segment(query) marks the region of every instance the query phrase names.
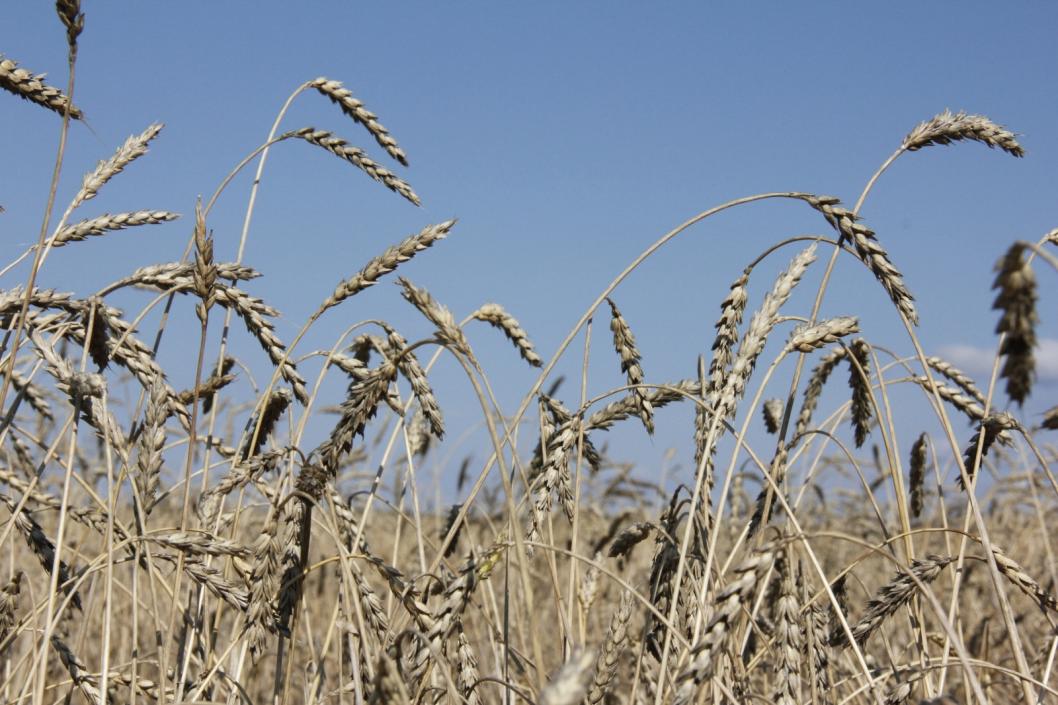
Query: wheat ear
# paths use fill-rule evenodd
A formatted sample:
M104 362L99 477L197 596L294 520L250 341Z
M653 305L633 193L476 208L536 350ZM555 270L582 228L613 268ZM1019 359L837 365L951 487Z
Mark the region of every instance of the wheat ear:
M917 126L904 139L903 148L908 151L914 151L930 145L947 145L954 141L973 140L986 144L991 148L998 148L1015 157L1023 157L1025 153L1014 134L986 117L979 115L969 115L964 112L953 113L948 109Z
M68 98L60 90L44 83L44 74L36 75L18 66L15 61L0 55L0 87L22 98L62 115L68 111L71 119L83 120L83 114L81 110L71 104Z

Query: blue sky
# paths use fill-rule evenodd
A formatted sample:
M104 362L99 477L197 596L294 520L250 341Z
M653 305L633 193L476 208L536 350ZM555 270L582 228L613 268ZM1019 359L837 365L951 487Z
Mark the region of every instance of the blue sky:
M192 213L197 195L209 195L231 167L262 141L286 96L302 82L321 75L343 81L400 141L412 165L406 171L389 162L370 138L319 95L300 97L283 126L330 129L405 176L424 201L418 210L321 150L289 142L272 151L245 259L266 276L246 287L285 313L276 330L286 342L336 284L390 244L428 224L459 216L453 236L402 272L462 316L486 301L500 301L522 321L546 359L611 278L658 236L699 211L735 197L779 189L836 194L851 204L870 175L915 124L947 108L984 114L1018 133L1029 155L1021 161L972 142L903 156L878 185L862 212L919 300L926 352L947 351L980 374L993 347L992 265L1013 239L1036 239L1058 224L1053 174L1058 163L1058 95L1054 46L1058 4L880 3L461 3L87 2L75 98L90 122L72 130L59 203L69 199L83 175L131 134L160 119L168 125L149 153L82 210L84 216L146 208ZM629 278L614 295L638 337L649 382L693 376L697 355L708 350L719 304L742 267L770 244L789 235L830 232L824 221L801 203L766 202L726 213L685 233ZM0 185L0 240L5 263L37 238L59 127L56 116L9 96L0 96L0 150L6 166ZM185 221L116 234L51 254L41 284L86 294L144 264L179 259L191 227ZM0 30L0 52L65 87L64 35L49 3L9 3ZM860 315L867 339L905 353L911 349L883 291L859 264L842 259L823 313ZM302 349L329 347L342 329L363 318L390 318L412 339L428 330L388 281L326 316ZM1058 273L1040 266L1041 334L1048 342L1029 416L1056 403ZM484 329L472 337L505 405L512 410L534 379L500 340ZM249 174L233 182L211 219L219 258L233 257L249 187ZM643 462L655 463L669 445L688 446L688 414L674 414L652 442L631 426L614 444ZM604 316L595 328L589 395L621 383ZM437 385L455 432L475 419L469 395L450 364L442 366ZM755 276L751 308L795 251L789 249ZM788 312L807 313L818 271ZM250 364L260 364L261 352L245 337L237 340ZM579 370L579 347L562 369ZM146 297L120 302L133 312ZM5 289L25 279L9 274Z

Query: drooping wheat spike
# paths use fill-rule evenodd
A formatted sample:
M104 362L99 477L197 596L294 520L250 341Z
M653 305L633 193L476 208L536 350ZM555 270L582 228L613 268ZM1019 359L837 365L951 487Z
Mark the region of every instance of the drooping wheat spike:
M141 496L145 515L149 514L158 497L163 459L162 454L166 439L165 422L168 417L168 396L164 385L159 379L150 387L143 427L137 440L137 451L136 480Z
M555 673L551 676L550 681L542 690L537 701L539 705L577 705L582 702L592 676L592 666L595 660L595 656L591 650L582 650L572 654L567 662Z
M843 316L825 320L815 325L810 326L806 325L800 326L793 331L788 346L793 350L807 353L839 340L843 337L859 332L858 318L850 316Z
M456 522L462 509L463 504L453 504L449 509L447 513L445 523L438 535L442 541L454 528L453 538L445 552L445 558L450 557L457 549L460 537L462 533L465 522L459 522L458 526Z
M967 476L972 481L974 477L979 445L982 464L984 458L997 440L1004 442L1009 436L1008 432L1019 428L1019 424L1011 414L1003 412L989 414L981 421L980 428L973 436L964 454L964 465ZM965 489L962 474L957 479L957 483L961 489Z
M734 347L739 337L739 330L748 300L747 286L750 272L747 268L731 286L728 295L721 304L721 315L715 326L716 334L712 347L713 355L710 365L710 389L718 390L723 387L727 372L732 360Z
M55 545L46 535L38 522L23 509L15 514L17 504L6 495L0 493L0 503L4 504L13 515L13 520L15 527L23 537L31 550L37 557L42 568L50 574L54 566L55 552ZM71 581L72 575L70 568L65 561L60 561L58 568L58 585L65 593L70 594L73 589ZM81 599L77 593L73 591L71 602L78 610L82 609Z
M324 77L319 77L310 82L310 86L329 98L340 107L345 114L365 127L378 143L394 159L403 165L409 166L404 152L398 146L396 141L378 121L376 115L365 109L362 102L353 97L352 93L336 80L331 80Z
M89 702L102 702L102 697L98 687L98 679L90 674L86 665L74 653L66 643L56 635L52 635L50 641L51 645L76 686L80 689L82 693Z
M429 422L431 432L438 440L443 439L445 430L441 411L424 369L415 355L408 347L407 340L393 328L386 326L389 345L395 358L395 363L398 369L408 381L422 413Z
M412 700L407 687L394 660L386 650L380 650L375 667L375 675L367 701L368 705L410 705Z
M304 496L285 504L285 515L282 523L283 537L281 543L280 566L278 588L275 598L275 610L276 628L280 634L286 637L293 637L290 629L295 612L302 600L303 591L311 539L312 501ZM299 486L299 493L304 490Z
M1023 567L993 544L992 548L998 569L1009 580L1025 594L1031 598L1042 610L1058 614L1058 603L1053 595L1047 593L1041 585L1026 572Z
M912 599L918 590L917 581L927 585L935 580L946 566L955 560L951 557L930 555L922 559L917 559L912 562L909 573L901 570L893 580L881 588L877 595L868 602L867 611L852 629L852 635L857 643L863 644L884 621ZM833 647L838 648L849 645L848 638L843 628L832 632L830 642Z
M1036 306L1038 296L1035 274L1027 259L1023 257L1025 246L1015 242L995 266L997 273L993 288L999 291L992 308L1002 312L995 332L1005 336L999 353L1006 357L1000 375L1007 381L1006 390L1009 397L1021 406L1030 393L1035 374L1035 361L1033 351L1037 344L1036 326L1039 322Z
M676 691L673 701L674 705L689 705L696 697L701 686L713 675L718 657L736 620L754 593L774 559L777 548L775 542L769 542L754 552L735 568L733 577L716 597L713 618L691 649L689 661L676 679Z
M70 119L83 120L83 114L81 110L71 104L68 98L58 89L44 83L44 74L36 75L18 66L15 61L0 55L0 87L24 99L56 112L61 116L69 110Z
M1052 430L1058 430L1058 406L1055 406L1044 412L1041 424L1041 428Z
M21 583L24 575L20 569L13 575L0 592L0 642L5 641L16 622L16 614L21 587Z
M633 595L625 589L621 594L617 607L612 616L604 643L595 663L595 673L585 701L588 705L600 704L614 686L619 662L628 640L628 629L635 601Z
M226 355L221 362L214 368L209 377L201 383L197 389L190 389L182 391L177 395L181 404L190 405L196 397L201 401L203 413L208 414L211 410L215 401L217 393L237 378L231 371L235 363L235 359Z
M362 379L351 384L346 400L340 405L341 415L329 437L317 450L324 465L332 476L336 476L342 456L350 451L354 438L358 435L362 435L367 423L376 413L379 405L388 392L389 384L395 379L397 368L391 363L385 362Z
M836 366L847 356L848 352L845 348L835 348L824 356L813 370L810 377L804 393L801 410L799 414L796 429L796 436L800 436L808 431L814 413L826 382Z
M620 531L614 539L608 551L608 556L613 557L627 557L635 546L649 537L656 527L650 522L637 522Z
M774 662L776 678L771 701L777 705L795 705L799 704L801 658L804 636L801 612L795 589L796 583L794 566L790 565L788 560L780 560L777 568L780 575L779 595L776 606L774 647L778 652Z
M483 321L502 331L507 338L514 344L522 358L533 367L542 367L543 362L536 352L525 331L517 320L498 304L488 303L482 306L470 316L474 319Z
M60 355L51 344L47 341L35 330L31 329L28 337L33 342L35 350L45 362L45 367L56 381L56 387L68 396L72 406L79 411L82 419L91 426L100 439L110 444L123 460L127 459L127 449L123 432L119 424L103 402L107 384L103 375L76 371L68 360Z
M590 415L585 424L586 430L603 430L611 428L615 423L635 416L637 412L636 400L630 395L626 396L608 404ZM683 401L689 397L697 397L701 392L701 386L699 382L692 380L681 380L645 390L644 394L655 410L678 401Z
M22 375L16 370L10 370L11 383L13 387L24 399L28 405L44 419L49 421L54 420L51 408L44 390L38 385Z
M254 336L273 364L277 366L283 379L290 384L295 397L303 404L308 404L308 395L303 377L299 373L295 364L287 355L285 346L275 333L275 326L269 319L278 316L279 312L264 303L261 299L249 295L238 288L219 285L214 288L213 298L217 303L235 312L243 321L248 332Z
M105 184L133 161L148 152L148 145L159 133L164 125L159 122L151 125L139 135L131 135L111 158L99 162L94 170L84 177L81 188L75 197L69 209L74 209L85 201L92 199Z
M971 140L981 142L992 148L997 147L1015 157L1023 157L1025 153L1014 134L983 116L979 115L969 115L964 112L953 113L948 109L917 126L905 137L902 147L908 151L914 151L930 145L947 145L954 141Z
M77 40L84 28L84 14L81 10L81 5L80 0L56 0L56 11L61 21L66 28L68 45L72 54L76 54Z
M231 471L215 486L207 490L200 496L196 509L203 526L210 527L215 523L222 499L232 492L258 480L266 472L275 470L281 460L291 452L292 448L284 448L263 453L252 457L245 462L236 462ZM233 448L232 457L237 456Z
M166 211L152 211L143 210L134 212L120 213L112 215L108 214L76 223L65 227L56 234L52 242L52 247L61 247L71 242L82 241L91 236L100 236L112 231L149 224L157 224L172 221L180 217L179 214Z
M583 614L589 614L599 595L599 587L600 569L597 563L601 561L602 557L601 552L596 552L594 556L595 564L589 565L582 576L581 580L577 593L577 600Z
M764 480L756 501L754 512L751 517L748 529L748 536L754 536L761 526L770 522L775 506L775 492L771 483ZM769 474L776 485L782 489L787 470L787 460L789 449L788 444L782 443L778 447L769 467Z
M194 230L194 243L195 249L194 268L192 273L194 293L202 300L196 307L196 311L203 325L206 325L208 311L215 302L215 294L217 279L217 268L214 259L214 253L212 232L206 230L204 211L199 201L196 205L196 222Z
M680 556L679 549L671 537L675 536L683 516L679 490L672 494L668 505L659 518L660 531L655 534L655 546L648 581L650 602L663 614L667 614L671 608L674 597L674 587L673 582ZM667 626L655 617L652 612L647 615L645 643L647 650L659 660Z
M434 225L428 226L418 233L410 236L397 245L389 248L381 255L371 260L359 273L339 284L333 293L320 306L317 315L321 314L328 309L337 305L352 296L376 283L381 277L393 271L401 264L409 260L438 241L444 239L457 221L453 219Z
M923 508L924 488L925 473L927 458L926 450L927 434L923 432L912 446L910 453L909 486L909 498L911 515L916 518L920 516Z
M873 273L889 294L892 301L911 323L917 325L918 315L914 305L914 298L906 286L900 273L891 262L887 253L877 240L874 231L858 222L859 216L839 205L840 200L832 196L805 195L804 200L814 208L822 213L827 220L843 237L851 242L859 258Z
M192 285L193 264L176 262L150 265L137 269L129 276L107 287L112 290L128 286L142 287L163 291L183 289L190 289ZM233 282L248 281L260 277L261 273L251 267L231 262L221 262L217 264L218 278Z
M443 344L449 346L452 351L462 354L469 359L473 358L469 343L449 310L444 306L435 300L427 290L416 287L409 281L403 277L398 277L398 282L402 289L402 296L435 325L438 340Z
M473 648L465 634L460 620L457 627L457 642L458 646L457 655L458 668L456 676L456 681L461 695L466 701L467 705L481 705L482 701L476 688L481 678L478 672L478 663Z
M747 285L751 269L747 268L731 286L728 294L721 304L721 316L715 325L716 333L712 347L713 353L709 370L708 388L700 391L710 407L715 408L720 391L725 386L733 356L734 347L739 338L739 330L748 301ZM702 466L709 425L709 413L705 407L695 404L695 466ZM707 476L711 477L711 468L707 466ZM711 457L703 461L709 465L712 461Z
M784 403L782 399L777 398L773 398L765 401L762 406L762 412L766 429L769 434L774 434L778 432L781 422L784 409Z
M203 532L173 531L172 532L151 534L148 538L153 542L165 547L178 550L193 556L230 556L244 558L249 557L252 553L251 548L235 541Z
M99 297L90 297L87 305L80 315L86 332L86 344L89 350L89 355L100 371L104 370L108 366L110 359L109 341L110 337L109 333L114 327L111 321L110 310Z
M789 298L794 288L802 278L810 264L815 261L816 244L814 243L795 256L787 270L780 274L771 290L765 297L760 309L755 313L743 338L717 402L717 412L722 419L732 415L738 400L743 396L748 380L771 332L778 321L779 311Z
M857 448L862 447L869 434L873 413L871 404L870 381L870 346L864 339L856 339L849 347L850 352L849 363L849 384L852 391L851 410L851 419L855 434L855 444Z
M808 656L811 660L809 665L813 680L814 694L821 705L830 705L831 701L829 697L830 687L830 675L829 671L830 655L830 648L828 643L829 615L827 608L822 604L813 602L806 617L807 627L806 651Z
M245 587L225 578L221 570L196 559L188 558L184 563L184 569L189 578L199 585L206 588L211 594L225 602L240 612L244 612L248 607L249 594Z
M345 140L334 136L330 132L309 127L305 127L288 134L324 149L355 166L372 178L415 205L420 207L421 201L410 185L395 174L372 160L361 150L348 144Z
M610 327L613 334L613 342L620 359L622 372L624 372L629 386L641 385L644 380L643 370L640 363L641 357L636 345L634 336L629 325L613 301L607 298L612 314ZM637 399L639 416L649 435L654 433L653 411L652 407L640 388L636 387L632 391L633 396Z
M238 454L239 461L244 462L259 454L261 449L275 429L279 420L292 401L292 394L287 388L276 388L268 396L263 407L258 414L252 415L246 427L244 443Z
M937 382L936 387L939 396L965 415L972 422L978 422L985 416L984 408L973 399L964 394L960 390ZM929 393L931 389L929 378L920 375L912 380Z
M931 356L926 358L927 364L934 370L938 372L948 379L956 384L968 394L975 398L978 403L983 405L986 401L983 393L976 385L972 378L950 363L937 356Z
M254 548L254 562L248 583L250 587L245 622L245 636L252 657L256 659L261 652L267 633L275 633L274 606L272 600L279 587L279 565L281 553L281 547L278 540L278 510L273 509L256 541Z

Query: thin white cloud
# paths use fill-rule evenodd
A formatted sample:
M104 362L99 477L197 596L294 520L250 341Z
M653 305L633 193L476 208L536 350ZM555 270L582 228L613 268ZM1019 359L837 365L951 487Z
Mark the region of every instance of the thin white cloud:
M996 347L980 347L964 344L952 344L940 347L940 356L947 360L972 376L986 378L991 374L996 352ZM1037 380L1041 382L1058 382L1058 339L1044 338L1039 341L1039 345L1035 352Z

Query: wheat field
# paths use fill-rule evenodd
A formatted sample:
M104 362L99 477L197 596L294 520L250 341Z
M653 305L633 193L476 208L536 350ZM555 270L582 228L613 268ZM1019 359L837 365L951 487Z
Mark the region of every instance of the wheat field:
M27 100L62 131L40 237L3 268L0 421L0 681L4 703L298 703L773 704L1058 703L1058 575L1049 520L1057 505L1058 405L1040 417L1021 413L1034 388L1041 306L1037 278L1058 277L1058 231L1000 244L994 253L994 316L996 361L988 389L920 344L916 298L876 232L858 215L878 179L907 152L988 147L1006 157L1025 156L1017 134L984 116L945 110L909 129L850 206L833 196L793 191L748 196L711 207L658 238L599 294L555 351L546 353L501 303L455 313L397 269L413 258L425 259L461 226L451 219L377 245L377 254L332 288L290 341L276 334L277 303L250 295L243 283L271 278L241 259L266 158L272 149L316 149L338 158L414 206L421 200L403 175L408 156L377 116L339 81L321 76L294 88L265 140L184 215L162 209L96 214L90 201L114 179L130 179L164 127L150 124L88 170L75 194L57 188L70 127L85 117L74 101L78 41L85 24L79 0L55 4L68 47L69 82L63 87L0 55L0 98ZM715 340L682 379L653 379L622 309L622 281L664 245L718 213L775 199L815 213L820 232L781 240L747 257L715 311ZM45 266L52 249L91 247L92 239L172 221L189 237L182 259L167 254L96 291L64 291ZM417 471L456 437L433 390L440 358L450 360L475 399L488 446L435 487ZM372 315L314 355L297 346L323 317L382 280L390 284L433 332L417 341ZM685 448L695 461L675 482L609 454L611 434L655 434L655 420L684 419ZM863 288L880 288L907 333L901 341L863 337L857 310L822 318L823 301L844 297L830 282L836 266L855 270ZM534 380L516 408L501 408L491 382L507 372L484 365L474 343L491 335L510 342L508 365L530 370ZM237 260L215 258L210 215L220 197L249 200ZM607 348L625 384L589 397L587 356L591 346ZM283 118L294 101L321 101L336 131L288 126ZM932 429L908 436L896 432L909 388ZM581 378L562 387L556 367L584 355ZM226 191L237 174L257 169L249 194ZM162 351L176 351L188 366L164 370ZM764 262L783 267L774 279L756 272ZM809 307L788 306L795 291L807 292ZM250 385L247 360L268 370ZM330 389L343 398L333 409L321 401ZM117 297L142 302L137 310L114 306ZM362 148L337 135L363 137Z

